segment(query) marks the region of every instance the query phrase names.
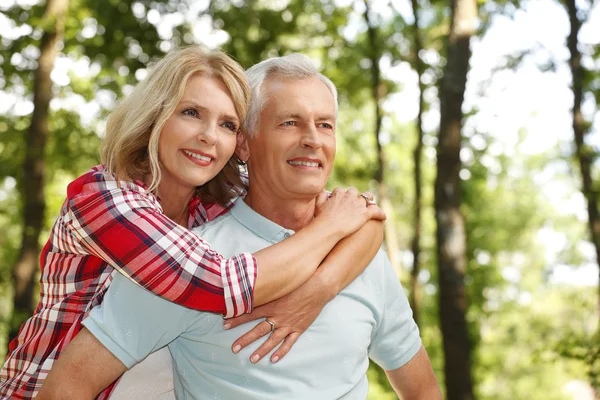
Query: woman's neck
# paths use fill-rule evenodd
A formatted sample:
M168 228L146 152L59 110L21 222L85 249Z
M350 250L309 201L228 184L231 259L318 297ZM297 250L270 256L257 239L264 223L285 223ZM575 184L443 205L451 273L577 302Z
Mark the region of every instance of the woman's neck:
M187 228L189 211L189 204L193 197L195 192L195 188L185 188L180 186L174 187L174 185L164 184L162 181L157 191L157 194L160 200L160 203L165 215L180 225Z

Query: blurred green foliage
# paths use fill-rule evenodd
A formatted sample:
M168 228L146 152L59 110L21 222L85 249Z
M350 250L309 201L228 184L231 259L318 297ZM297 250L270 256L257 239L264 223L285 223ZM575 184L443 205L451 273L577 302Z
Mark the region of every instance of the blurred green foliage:
M263 59L296 51L309 55L336 84L340 93L339 135L335 170L329 186L341 185L376 191L371 180L377 166L368 57L370 51L359 2L324 0L248 0L199 2L167 0L115 1L71 0L60 65L82 64L85 74L73 69L56 86L51 115L51 135L46 154L47 228L57 215L69 180L97 163L105 115L142 77L147 64L175 46L213 41L200 25L225 33L222 47L246 68ZM555 265L581 266L588 258L580 248L587 236L585 222L556 208L539 183L539 177L546 174L578 191L572 172L570 157L564 152L551 151L534 157L515 151L509 155L490 150L497 140L486 132L470 132L464 139L465 150L462 210L466 219L468 246L467 284L470 304L468 318L473 347L474 377L478 399L569 399L564 390L569 381L598 381L597 287L570 287L550 280ZM0 337L4 339L11 310L10 270L16 258L22 217L18 192L26 131L31 110L16 103L30 103L39 39L41 4L0 7L1 20L24 34L0 38L0 90L15 104L0 116L0 261ZM412 206L414 199L412 153L416 138L415 124L399 121L395 109L386 108L383 123L386 181L394 207L403 263L400 278L406 285L411 266ZM443 386L443 355L438 320L433 183L435 176L435 132L426 132L423 177L422 287L421 333L439 380ZM412 65L410 21L398 9L389 5L376 15L379 48L389 66ZM427 57L428 88L434 93L444 62L442 40L447 30L448 3L440 1L423 2L422 30L426 49L439 57ZM482 3L482 36L496 14L514 15L517 1L490 1ZM369 370L370 399L396 399L381 370L374 366ZM540 234L544 229L562 233L566 242L557 259L550 259ZM380 88L387 98L404 90L395 79L386 76ZM599 73L587 77L593 94L600 95ZM518 54L500 68L517 68L524 54ZM426 111L436 107L435 96L428 96ZM589 53L597 60L600 46L595 46ZM7 344L0 341L0 349L5 350Z

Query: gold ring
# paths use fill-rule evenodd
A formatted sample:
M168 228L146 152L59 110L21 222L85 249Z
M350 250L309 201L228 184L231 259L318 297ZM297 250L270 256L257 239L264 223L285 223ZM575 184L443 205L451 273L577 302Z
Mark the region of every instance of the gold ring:
M270 324L271 328L270 332L271 331L272 333L275 329L275 323L267 319L265 319L266 322Z

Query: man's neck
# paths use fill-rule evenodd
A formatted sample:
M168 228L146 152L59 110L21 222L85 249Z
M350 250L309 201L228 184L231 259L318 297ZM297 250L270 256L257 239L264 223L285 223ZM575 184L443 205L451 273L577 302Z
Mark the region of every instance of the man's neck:
M263 191L253 191L250 188L246 197L244 200L247 205L259 214L268 219L287 229L298 231L303 228L314 218L315 199L302 199L296 200L284 199L269 195L265 195Z

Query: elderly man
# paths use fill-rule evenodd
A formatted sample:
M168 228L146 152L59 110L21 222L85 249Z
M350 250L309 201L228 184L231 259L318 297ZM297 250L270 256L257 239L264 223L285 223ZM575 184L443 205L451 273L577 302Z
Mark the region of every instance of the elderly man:
M124 371L145 359L148 355L167 346L173 359L175 390L178 398L213 399L365 399L368 391L366 373L370 358L383 367L392 386L403 399L441 399L441 394L405 295L384 253L380 251L361 275L325 306L316 320L298 340L293 351L277 363L252 363L247 357L260 345L260 341L235 354L230 351L230 344L248 328L243 326L224 331L220 318L212 314L190 310L156 297L120 276L115 277L102 305L92 311L84 326L115 356L106 362L105 372L94 375L95 382L80 382L85 385L109 384ZM199 234L225 255L245 251L256 251L285 239L308 224L315 212L315 198L325 186L333 167L336 145L337 92L330 80L318 73L303 56L294 55L266 60L247 72L254 98L246 125L248 143L237 151L243 160L249 151L248 170L251 183L246 198L238 200L230 213L199 228ZM261 324L274 325L273 321L265 320Z

